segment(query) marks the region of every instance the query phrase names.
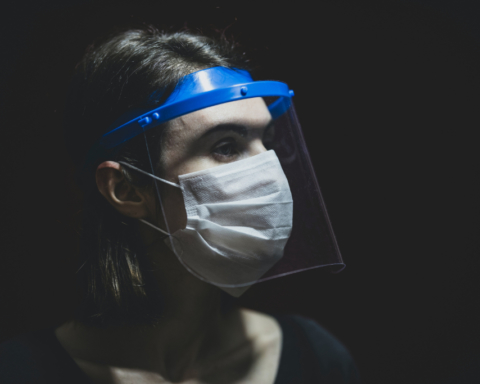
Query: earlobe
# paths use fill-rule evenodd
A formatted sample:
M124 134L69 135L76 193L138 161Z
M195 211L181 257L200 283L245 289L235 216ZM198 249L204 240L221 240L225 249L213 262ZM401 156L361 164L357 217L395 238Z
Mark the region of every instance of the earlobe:
M111 161L105 161L98 166L96 172L96 182L98 190L115 209L124 215L135 218L147 218L148 212L146 201L144 195L139 193L137 189L126 180L122 172L121 164Z

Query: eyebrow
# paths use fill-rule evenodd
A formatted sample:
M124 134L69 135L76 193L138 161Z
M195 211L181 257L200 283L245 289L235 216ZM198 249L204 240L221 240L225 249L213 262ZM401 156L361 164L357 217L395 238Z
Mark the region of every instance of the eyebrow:
M244 137L247 136L247 127L243 125L231 123L228 123L224 124L220 124L210 129L203 134L200 138L203 138L211 134L221 131L232 131ZM273 125L274 121L272 120L265 126L264 130L266 131L267 130Z

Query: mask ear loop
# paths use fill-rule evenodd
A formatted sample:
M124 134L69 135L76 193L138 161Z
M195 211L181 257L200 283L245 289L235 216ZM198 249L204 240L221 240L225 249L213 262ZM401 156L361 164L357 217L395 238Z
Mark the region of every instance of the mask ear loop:
M181 188L180 185L169 181L158 177L154 175L144 171L136 167L124 162L120 161L117 162L132 169L158 180L173 186L179 188Z
M163 179L144 171L136 167L122 161L117 162L121 164L153 178L178 188L182 188L177 184ZM165 231L158 227L150 223L143 219L139 219L140 221L149 226L155 229L168 236L172 236L169 232ZM158 198L160 199L160 194L159 192L157 183L155 183ZM151 162L150 155L150 154L148 150L148 155L149 157L150 163L153 170L153 166ZM164 209L163 211L163 206L160 201L160 204L162 209L162 213L165 217ZM166 221L167 230L169 230L168 225ZM147 151L148 149L148 145L146 142L147 147Z
M140 219L138 220L149 226L159 231L168 236L171 236L171 234L152 224L143 219Z

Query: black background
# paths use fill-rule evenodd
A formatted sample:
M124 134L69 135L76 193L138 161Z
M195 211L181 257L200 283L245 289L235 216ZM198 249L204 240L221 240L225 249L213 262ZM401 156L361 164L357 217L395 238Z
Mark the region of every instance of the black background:
M114 25L136 25L143 22L165 25L226 29L262 68L265 77L286 81L296 94L294 100L333 226L347 269L335 276L316 269L253 286L241 299L243 305L263 311L298 313L315 319L338 337L351 350L365 383L467 383L480 381L480 331L478 269L478 211L477 134L479 126L480 30L475 23L480 13L470 2L391 1L370 1L264 2L176 2L49 1L40 3L31 1L2 6L1 66L2 111L1 132L2 212L1 340L23 332L59 324L70 315L74 268L72 220L78 209L78 197L74 192L70 175L71 165L63 147L58 125L65 88L74 64L79 60L87 44Z

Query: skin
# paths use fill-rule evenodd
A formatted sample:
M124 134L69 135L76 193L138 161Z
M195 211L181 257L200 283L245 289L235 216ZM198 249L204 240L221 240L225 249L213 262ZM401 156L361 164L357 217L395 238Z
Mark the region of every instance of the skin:
M55 332L59 341L80 367L96 383L273 383L279 362L281 346L281 329L271 316L240 308L224 313L220 310L221 297L219 288L200 280L188 272L164 243L159 232L141 222L141 235L164 300L165 315L156 326L95 328L68 322L59 327ZM178 176L236 161L264 152L274 130L270 128L271 116L262 98L254 98L218 105L185 115L170 122L161 160L164 171L161 178L178 183ZM124 179L119 163L108 161L99 165L96 174L97 185L100 192L115 209L124 215L145 220L165 230L164 220L155 214L155 193L135 188ZM165 184L161 195L171 233L186 226L186 215L181 190Z

